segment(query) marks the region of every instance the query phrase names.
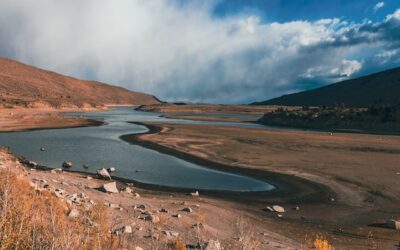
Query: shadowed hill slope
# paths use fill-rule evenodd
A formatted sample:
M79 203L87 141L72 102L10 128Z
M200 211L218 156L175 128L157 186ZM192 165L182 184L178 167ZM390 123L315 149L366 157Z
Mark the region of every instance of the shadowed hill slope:
M367 107L373 105L387 105L385 104L395 105L400 103L400 67L393 69L384 71L359 78L343 81L319 88L307 91L286 95L266 101L253 103L253 105L274 105L297 106L332 106L338 104L345 104L346 106L359 107Z
M8 59L0 57L0 106L17 106L36 107L41 106L64 107L93 107L113 104L117 105L128 104L132 105L139 104L155 104L160 102L155 97L139 92L133 92L123 88L93 81L85 81L44 70Z

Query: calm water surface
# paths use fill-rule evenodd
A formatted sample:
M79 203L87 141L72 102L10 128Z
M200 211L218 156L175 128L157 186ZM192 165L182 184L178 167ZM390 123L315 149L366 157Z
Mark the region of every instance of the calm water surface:
M9 146L14 153L24 156L45 166L57 168L66 160L71 160L75 166L70 170L83 171L94 173L97 169L104 167L117 166L116 176L137 181L142 183L176 187L190 188L202 190L256 191L264 191L273 189L273 186L265 182L252 178L214 170L182 160L172 156L138 146L127 143L119 139L120 135L146 132L147 128L127 122L132 121L142 122L151 121L163 121L179 123L213 124L218 125L241 126L259 128L265 127L256 124L192 121L160 118L158 113L151 113L135 111L131 108L116 108L108 112L86 113L77 113L69 115L81 115L91 118L104 120L108 125L94 127L32 131L26 132L0 133L0 145ZM83 169L82 164L90 165L89 169ZM47 151L41 152L40 147L45 147Z

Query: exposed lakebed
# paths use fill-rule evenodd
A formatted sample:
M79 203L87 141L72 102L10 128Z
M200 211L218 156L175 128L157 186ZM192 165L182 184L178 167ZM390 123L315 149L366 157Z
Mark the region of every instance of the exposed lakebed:
M268 183L254 178L212 169L185 161L176 157L122 141L119 136L130 134L147 132L147 128L130 122L147 122L151 121L204 124L255 127L261 128L261 125L223 122L210 122L167 119L160 117L158 113L151 113L135 111L131 108L115 108L110 111L104 112L69 114L74 116L81 115L94 119L104 120L106 124L101 126L61 129L52 129L23 132L0 133L0 145L8 146L15 153L37 162L42 165L57 168L61 166L62 162L68 160L73 162L72 171L79 171L95 173L97 169L104 167L117 166L115 176L147 184L190 189L244 192L253 191L268 191L275 188ZM89 166L88 170L83 168L84 164ZM47 151L40 151L43 146Z

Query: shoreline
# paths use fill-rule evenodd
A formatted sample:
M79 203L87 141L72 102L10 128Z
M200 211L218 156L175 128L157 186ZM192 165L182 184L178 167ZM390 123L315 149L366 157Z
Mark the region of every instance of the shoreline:
M246 197L240 197L240 199L259 202L270 202L293 203L301 202L304 203L329 203L330 199L337 196L330 187L299 177L287 174L278 173L264 170L251 169L240 166L232 166L220 163L203 158L184 152L166 147L152 142L141 140L140 136L147 134L154 134L160 132L162 128L157 126L152 125L139 122L131 122L134 124L144 126L149 130L143 133L122 135L120 139L129 143L151 149L161 153L170 155L186 161L206 167L215 170L236 174L267 182L275 187L274 190L257 192L238 192L203 190L202 193L213 195L222 195L231 194L232 198L238 198L239 194L246 194Z

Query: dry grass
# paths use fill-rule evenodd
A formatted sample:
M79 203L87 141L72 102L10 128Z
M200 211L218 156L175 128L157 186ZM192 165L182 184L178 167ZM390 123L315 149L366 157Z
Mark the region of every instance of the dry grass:
M34 190L29 183L10 171L4 170L0 170L0 249L104 249L112 247L113 242L108 231L108 221L106 211L104 207L97 205L93 206L92 209L85 211L81 208L81 216L74 218L67 217L68 208L57 198L46 191L40 192Z
M324 250L335 250L335 249L329 242L325 237L319 234L314 235L316 236L309 238L307 235L305 241L305 246L302 248L305 250L309 249Z

